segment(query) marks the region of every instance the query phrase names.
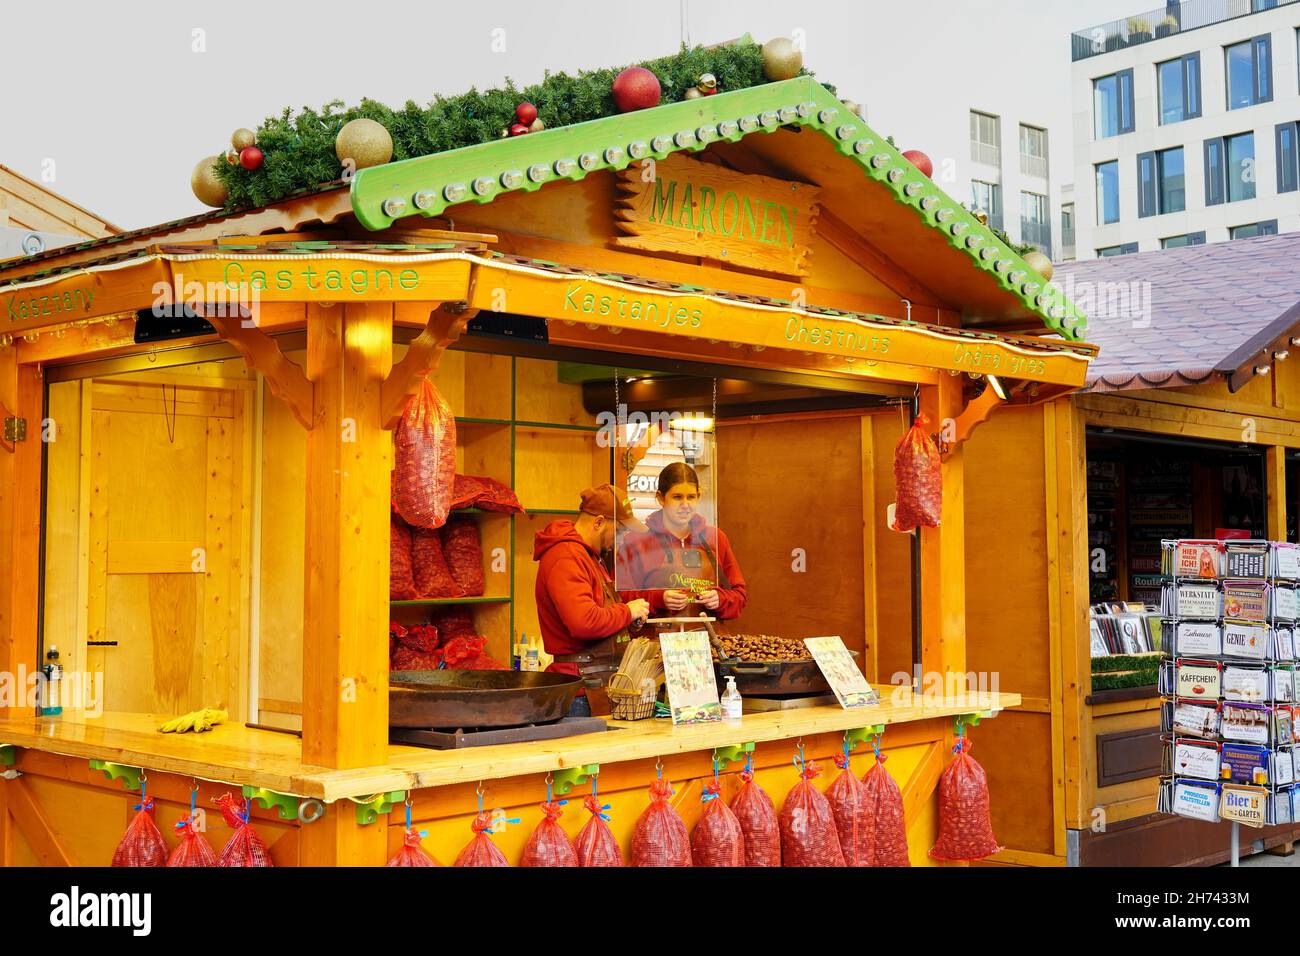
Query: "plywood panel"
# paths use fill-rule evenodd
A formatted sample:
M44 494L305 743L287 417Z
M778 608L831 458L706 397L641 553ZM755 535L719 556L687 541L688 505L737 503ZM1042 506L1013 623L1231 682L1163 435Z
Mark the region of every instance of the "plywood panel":
M79 627L79 608L84 607L81 591L85 570L80 554L81 506L81 382L51 383L48 392L48 415L54 422L53 441L46 444L45 555L43 639L45 648L58 647L64 667L79 672L85 671L84 636Z
M877 681L890 684L899 674L904 682L909 683L912 667L911 536L889 530L886 523L887 506L895 500L893 468L894 449L906 426L902 410L894 410L870 416L874 431L874 454L875 504L870 517L874 524L876 546L877 644Z
M729 626L736 631L799 637L838 634L851 650L865 650L863 573L862 472L873 464L862 460L860 419L850 417L727 424L719 428L716 448L719 526L726 532L748 583L748 604L741 618Z
M515 474L516 491L522 505L528 510L576 510L581 491L595 484L609 481L609 451L598 446L596 432L521 427L516 428L516 451Z
M557 379L558 367L556 362L517 358L516 362L517 416L519 420L596 426L596 418L583 407L581 385L561 383Z
M1053 769L1049 714L1004 711L994 719L985 721L968 731L974 746L972 755L984 768L988 776L991 800L990 809L994 833L1001 845L1019 850L1052 854L1054 850L1052 802L1055 784Z

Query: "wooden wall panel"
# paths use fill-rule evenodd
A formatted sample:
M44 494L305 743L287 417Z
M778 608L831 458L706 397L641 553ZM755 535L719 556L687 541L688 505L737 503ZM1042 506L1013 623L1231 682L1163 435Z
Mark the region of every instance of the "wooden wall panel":
M893 468L894 449L906 426L903 410L892 410L871 416L875 451L873 464L875 495L871 516L874 525L876 550L877 675L876 680L881 683L891 683L895 675L905 675L902 682L910 684L912 661L911 536L889 530L886 523L887 506L895 499Z
M726 532L748 583L749 606L732 630L797 637L838 634L850 649L864 651L864 627L862 471L873 464L862 460L860 419L853 417L727 423L717 431L719 526ZM795 549L803 550L806 571L795 570Z

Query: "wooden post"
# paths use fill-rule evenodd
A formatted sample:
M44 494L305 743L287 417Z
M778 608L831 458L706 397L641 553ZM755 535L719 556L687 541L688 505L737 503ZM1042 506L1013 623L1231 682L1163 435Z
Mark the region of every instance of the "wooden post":
M340 769L382 764L387 761L388 683L387 640L391 434L381 427L381 386L392 365L392 304L375 302L336 306L308 305L307 376L313 383L312 426L307 439L306 575L303 648L303 762ZM304 827L304 839L319 825Z
M942 506L940 527L921 529L922 689L927 674L943 674L946 688L949 674L964 674L966 670L965 634L965 586L964 479L962 446L958 445L942 461ZM937 386L922 389L921 409L929 418L929 431L942 433L946 420L955 420L963 409L962 392L963 376L941 376ZM951 685L955 691L964 688L963 680L954 678ZM1008 467L1014 467L1013 461L1008 459Z
M1286 470L1286 448L1282 446L1270 446L1266 448L1267 506L1266 524L1269 541L1287 541Z
M26 439L15 442L12 451L0 449L0 679L4 682L0 689L14 692L0 695L0 717L9 719L34 714L27 699L27 677L37 670L40 556L43 391L41 374L37 366L18 365L15 347L0 348L0 404L13 416L26 420Z

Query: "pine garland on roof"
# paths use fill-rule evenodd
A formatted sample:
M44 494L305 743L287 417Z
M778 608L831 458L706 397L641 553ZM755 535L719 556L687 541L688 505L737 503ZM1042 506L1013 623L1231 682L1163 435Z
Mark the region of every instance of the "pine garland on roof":
M438 96L426 107L410 101L397 110L369 98L350 108L341 101L330 102L318 111L305 107L296 113L287 107L281 115L267 118L256 130L257 143L264 153L263 167L253 171L219 162L215 170L228 189L227 208L267 205L300 190L339 179L340 165L335 152L335 138L344 124L356 118L370 118L387 127L393 140L393 162L495 140L514 120L516 105L525 100L535 105L548 130L617 114L611 87L622 67L578 72L576 76L547 72L543 81L518 90L508 78L504 87L449 97ZM748 40L730 46L682 48L676 55L637 63L655 73L662 87L661 104L680 101L703 73L713 73L721 91L732 91L766 83L761 46Z

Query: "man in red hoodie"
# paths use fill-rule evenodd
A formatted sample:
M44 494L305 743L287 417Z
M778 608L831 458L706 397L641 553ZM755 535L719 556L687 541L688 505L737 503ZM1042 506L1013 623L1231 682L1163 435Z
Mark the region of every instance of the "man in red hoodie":
M540 562L535 589L538 617L545 650L557 659L547 670L577 675L587 669L595 682L607 667L615 669L623 651L616 640L635 620L642 621L649 616L649 605L643 598L620 604L613 582L599 556L614 547L620 528L644 532L645 526L634 517L626 494L608 483L582 491L579 516L574 520L554 520L535 535L534 560ZM574 702L573 716L590 715L590 706L583 696Z

